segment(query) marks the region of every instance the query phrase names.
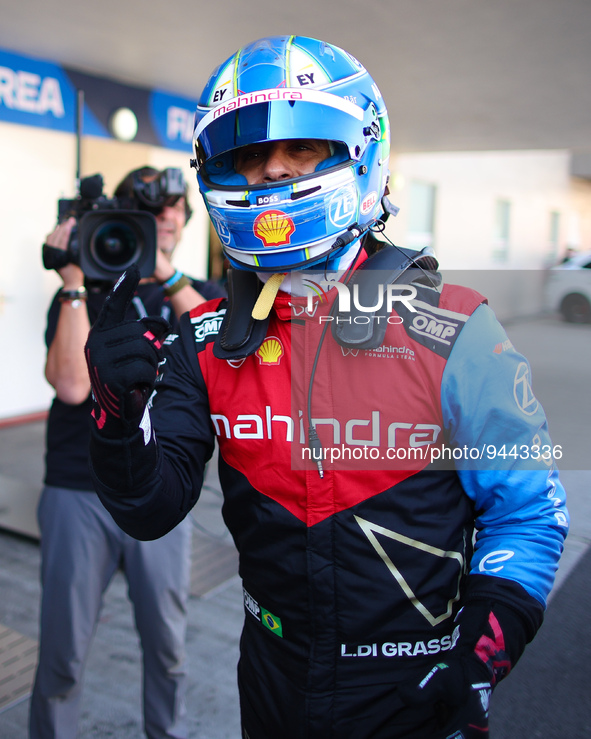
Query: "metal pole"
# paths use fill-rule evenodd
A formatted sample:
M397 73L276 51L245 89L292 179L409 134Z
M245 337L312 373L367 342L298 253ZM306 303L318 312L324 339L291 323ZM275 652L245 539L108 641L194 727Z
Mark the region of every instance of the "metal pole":
M81 143L83 128L84 104L84 91L80 89L77 90L76 113L76 192L80 195L81 167Z

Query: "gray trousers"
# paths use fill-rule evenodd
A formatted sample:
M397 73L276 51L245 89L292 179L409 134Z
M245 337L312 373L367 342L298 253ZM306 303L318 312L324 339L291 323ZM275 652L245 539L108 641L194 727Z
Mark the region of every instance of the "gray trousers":
M143 655L143 701L144 729L149 739L184 739L187 735L185 698L186 686L185 656L186 610L190 582L191 522L187 519L163 538L153 541L137 541L120 530L94 493L45 486L37 512L41 534L41 577L42 591L39 660L30 708L30 739L72 739L76 738L80 707L83 671L99 617L104 593L118 567L123 567ZM113 690L117 692L117 673L113 673Z

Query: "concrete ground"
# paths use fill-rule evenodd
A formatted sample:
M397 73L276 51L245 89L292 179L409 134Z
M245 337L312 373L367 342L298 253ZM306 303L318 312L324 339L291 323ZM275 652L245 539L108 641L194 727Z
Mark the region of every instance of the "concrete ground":
M236 670L239 636L243 618L242 592L239 578L235 573L204 595L190 598L187 643L189 686L187 701L191 739L235 739L240 736ZM86 669L79 734L80 739L112 737L119 739L138 739L143 736L141 724L141 667L139 642L134 625L124 577L117 572L106 594L104 605ZM0 624L37 641L40 590L39 583L39 547L35 540L0 530ZM222 547L235 549L221 519L220 499L214 488L208 488L194 510L197 521L194 534L199 543L199 559L194 565L207 561L207 541L213 556L219 558ZM0 738L5 739L26 739L29 702L28 698L0 713Z
M588 699L591 643L588 637L588 622L591 606L591 479L589 446L591 410L591 394L588 386L591 363L591 326L568 326L551 317L507 326L511 340L531 361L535 393L546 409L554 444L561 443L566 448L562 476L567 491L571 516L571 530L543 627L509 678L496 689L492 703L491 736L495 739L558 739L591 737L591 712ZM239 634L243 617L241 586L235 575L204 595L190 599L188 645L190 683L188 701L191 739L239 739L238 700L235 679ZM118 574L109 589L87 667L79 739L114 737L121 739L141 739L140 676L139 650L123 578ZM36 540L0 530L0 624L33 640L37 640L39 593L39 549ZM220 499L215 485L210 485L194 512L199 527L195 529L200 541L210 541L212 552L221 546L233 547L219 515ZM27 698L0 713L0 738L5 739L26 739L28 704ZM26 430L18 442L21 455L30 459L40 454L38 430L33 431L27 444ZM0 489L17 468L14 446L10 448L11 460L3 460L4 444L0 448Z

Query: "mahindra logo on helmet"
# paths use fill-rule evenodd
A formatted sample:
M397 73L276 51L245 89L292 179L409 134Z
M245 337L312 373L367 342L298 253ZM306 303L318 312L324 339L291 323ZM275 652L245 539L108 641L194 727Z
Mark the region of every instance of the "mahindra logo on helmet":
M244 106L275 100L301 100L303 96L301 92L288 88L280 90L265 90L243 95L233 98L226 104L222 104L213 110L213 117L216 118L226 113Z
M359 106L334 94L315 89L309 89L303 88L288 88L260 90L244 94L231 98L226 102L222 102L207 113L195 128L193 139L195 144L203 130L214 120L227 113L252 105L276 101L306 101L340 110L359 121L364 119L364 110ZM214 103L220 102L224 95L220 90Z

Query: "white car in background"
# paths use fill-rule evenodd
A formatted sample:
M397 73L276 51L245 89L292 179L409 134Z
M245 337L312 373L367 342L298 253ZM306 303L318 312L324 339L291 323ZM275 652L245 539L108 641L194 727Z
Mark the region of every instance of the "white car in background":
M572 323L591 323L591 252L586 252L575 255L566 261L550 269L545 288L545 301L547 309L553 312L559 312L566 321Z

